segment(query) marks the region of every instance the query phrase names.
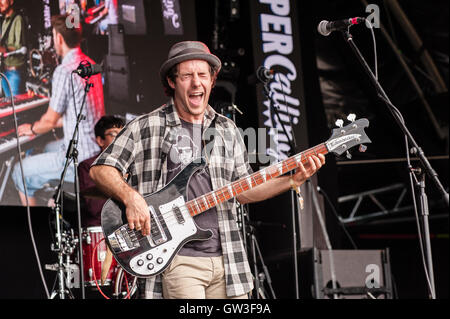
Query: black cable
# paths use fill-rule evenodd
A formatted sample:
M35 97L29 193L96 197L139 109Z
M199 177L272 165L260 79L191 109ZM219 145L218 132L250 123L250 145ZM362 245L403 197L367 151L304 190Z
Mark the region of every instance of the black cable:
M19 156L19 164L21 172L21 177L24 189L26 202L27 217L30 235L32 242L33 248L38 266L39 271L42 283L44 287L47 298L48 300L50 297L43 273L40 260L39 254L36 245L33 232L31 218L31 212L29 203L28 198L28 191L26 185L24 174L22 157L21 152L22 154L18 132L18 126L16 113L15 108L14 97L10 83L7 77L0 71L0 77L4 78L7 84L10 93L11 99L11 106L12 106L16 137L17 145L17 149Z
M322 194L324 196L332 210L333 213L340 226L343 228L344 232L348 238L353 247L353 249L357 250L358 249L356 245L351 236L347 230L344 224L339 217L339 216L336 209L326 192L322 188L318 186L317 188L318 192Z

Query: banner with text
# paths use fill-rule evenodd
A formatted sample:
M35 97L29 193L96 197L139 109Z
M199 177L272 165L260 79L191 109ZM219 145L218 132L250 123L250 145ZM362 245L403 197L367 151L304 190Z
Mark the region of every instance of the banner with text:
M251 2L251 9L253 48L255 67L262 65L273 73L273 77L267 84L269 95L265 94L262 84L256 85L259 121L260 127L266 129L268 140L266 154L273 157L278 161L283 160L294 154L289 141L296 143L298 149L305 150L308 146L306 119L302 81L301 52L298 33L297 18L297 8L296 1L284 0L260 0ZM278 116L273 110L271 104L278 109Z

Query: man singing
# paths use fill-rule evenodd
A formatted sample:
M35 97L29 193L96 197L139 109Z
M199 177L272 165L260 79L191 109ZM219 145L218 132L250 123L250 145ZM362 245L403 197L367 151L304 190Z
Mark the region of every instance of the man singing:
M96 160L90 170L90 175L101 190L124 204L129 228L140 230L144 236L150 235L150 217L148 205L142 195L150 194L160 189L185 167L187 155L192 160L201 155L206 158L207 168L194 174L187 185L187 198L192 199L249 175L251 171L244 142L235 125L231 120L215 112L208 103L210 95L221 67L221 61L211 53L205 44L195 41L182 41L171 47L167 60L160 67L160 78L170 98L168 103L145 115L139 117L126 125L116 138ZM213 236L205 241L187 242L176 255L169 266L162 274L139 282L140 296L147 298L197 298L244 299L253 288L253 279L236 221L236 209L232 202L228 201L207 210L193 219L200 228L212 230ZM292 185L299 186L325 163L325 158L320 154L310 157L306 165L300 165L292 179L287 176L276 178L238 195L237 200L241 203L262 201L289 190ZM215 129L214 145L208 153L206 130ZM128 184L122 177L128 173Z

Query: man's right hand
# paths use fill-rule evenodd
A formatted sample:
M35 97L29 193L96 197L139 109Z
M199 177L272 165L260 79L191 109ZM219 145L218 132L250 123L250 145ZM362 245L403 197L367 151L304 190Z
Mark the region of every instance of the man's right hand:
M130 194L130 198L125 202L126 209L126 213L127 219L130 229L140 230L143 236L147 236L150 235L150 215L148 206L145 200L139 193L134 191Z
M142 195L132 188L125 182L121 173L114 167L106 165L95 165L90 168L89 175L95 183L98 188L106 195L122 202L126 208L126 216L130 228L140 230L142 235L146 236L150 235L150 215L148 206Z

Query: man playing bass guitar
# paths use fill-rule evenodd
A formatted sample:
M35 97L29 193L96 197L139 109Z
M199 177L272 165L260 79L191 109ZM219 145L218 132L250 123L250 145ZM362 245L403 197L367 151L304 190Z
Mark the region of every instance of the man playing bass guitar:
M249 164L245 145L234 123L229 119L215 112L208 103L209 97L222 63L203 43L195 41L183 41L175 44L169 51L168 58L160 67L160 77L170 99L168 103L148 114L139 117L127 124L114 141L94 162L90 170L90 176L104 193L124 205L129 228L140 230L143 236L149 236L151 222L148 204L142 196L160 190L192 160L200 156L206 157L207 168L198 171L188 180L187 193L188 198L194 198L248 175L252 172ZM177 253L168 267L160 274L139 281L140 296L146 298L215 298L224 299L247 298L247 294L253 289L253 280L245 251L236 222L236 212L233 203L226 201L193 218L198 227L211 230L213 235L207 240L187 242ZM300 185L317 171L325 162L324 155L311 156L305 165L300 164L292 178L282 175L237 196L239 203L249 203L265 200ZM212 128L216 132L212 147L206 152L207 139L205 131ZM128 174L128 184L122 177Z

